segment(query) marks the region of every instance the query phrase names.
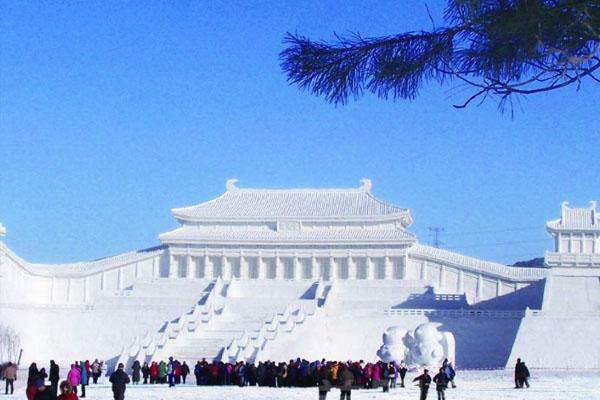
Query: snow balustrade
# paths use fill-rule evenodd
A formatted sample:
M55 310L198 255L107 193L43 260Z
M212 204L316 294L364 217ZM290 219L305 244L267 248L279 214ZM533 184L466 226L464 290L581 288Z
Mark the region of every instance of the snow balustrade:
M465 309L446 310L436 309L408 309L388 308L383 310L383 315L406 316L415 316L459 318L515 318L538 317L561 318L600 318L600 312L578 312L570 311L566 313L557 311L548 311L536 309L531 309L528 307L523 310L497 310Z
M389 308L383 310L383 315L406 316L446 317L453 318L524 318L527 314L527 310L497 310L459 309L451 310L429 309L405 309Z
M158 350L165 348L168 342L176 340L180 333L186 328L190 331L194 331L204 324L209 323L214 316L222 311L223 304L221 300L226 284L219 276L202 304L199 302L204 298L205 294L195 302L191 312L184 312L177 318L171 321L166 321L164 329L157 333L153 333L147 332L145 336L141 339L136 336L130 346L124 347L115 364L122 363L128 367L133 363L133 361L141 356L146 360L151 360Z
M136 280L143 277L160 278L160 261L165 250L164 246L130 252L93 261L89 261L66 264L37 264L28 262L17 255L0 240L0 264L2 264L2 279L13 284L12 290L23 293L18 300L26 304L39 306L50 305L54 307L64 307L72 305L84 307L91 304L91 300L102 291L114 291L115 296L124 297L131 293L125 288ZM5 300L0 295L0 301Z
M409 250L410 256L458 268L459 269L480 273L511 281L526 282L537 281L548 277L549 268L534 268L514 267L496 263L481 260L471 257L432 247L419 244L414 244Z
M239 338L234 338L226 347L222 353L221 361L235 363L239 361L254 362L260 360L261 353L263 353L268 343L276 339L279 335L286 334L291 334L297 326L303 324L308 316L312 316L317 312L320 303L325 292L325 285L322 279L319 279L315 293L315 297L310 306L306 307L302 304L294 306L288 304L282 312L277 312L263 322L262 326L254 335L245 330ZM334 281L330 286L334 286Z

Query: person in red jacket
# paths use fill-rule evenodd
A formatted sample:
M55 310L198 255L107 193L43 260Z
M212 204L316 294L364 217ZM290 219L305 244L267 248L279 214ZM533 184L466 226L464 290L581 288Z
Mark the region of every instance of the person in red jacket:
M154 360L151 364L150 369L150 384L154 384L157 382L158 372L158 365Z
M72 393L72 388L70 382L66 380L60 383L60 393L61 393L57 398L57 400L79 400L76 394Z
M181 382L181 377L182 373L181 364L178 360L175 360L174 363L174 370L175 382L176 384L180 384Z

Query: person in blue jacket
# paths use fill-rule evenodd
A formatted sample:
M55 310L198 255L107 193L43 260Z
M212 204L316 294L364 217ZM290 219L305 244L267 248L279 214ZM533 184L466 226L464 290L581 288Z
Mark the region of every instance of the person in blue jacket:
M80 374L81 394L80 398L85 398L85 388L88 384L89 383L89 379L87 370L85 366L86 365L85 361L80 361L79 364Z

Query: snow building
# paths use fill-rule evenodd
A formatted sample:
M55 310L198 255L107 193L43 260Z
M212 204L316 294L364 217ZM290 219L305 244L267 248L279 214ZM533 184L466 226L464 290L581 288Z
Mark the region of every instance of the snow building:
M544 269L507 266L420 244L409 230L412 219L409 210L383 202L371 194L371 182L365 178L357 189L246 189L229 180L222 196L194 206L171 210L181 227L159 235L160 246L94 261L60 265L33 264L23 260L0 241L0 321L18 331L24 363L54 359L65 365L74 360L96 358L108 360L110 364L173 357L190 362L202 359L259 361L265 359L284 360L300 356L309 359L375 359L386 329L394 326L412 330L426 322L434 322L454 335L458 368L484 368L512 366L517 356L525 359L530 367L555 368L600 368L600 257L600 217L593 202L588 208L570 208L563 203L561 218L547 223L547 230L555 239L555 250L546 253Z

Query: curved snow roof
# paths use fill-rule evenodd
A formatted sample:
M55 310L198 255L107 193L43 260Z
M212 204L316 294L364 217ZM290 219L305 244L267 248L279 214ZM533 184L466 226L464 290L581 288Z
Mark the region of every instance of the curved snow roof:
M217 198L191 207L177 208L172 210L174 216L181 220L253 220L287 218L310 219L356 219L363 218L370 219L380 217L409 217L409 211L404 208L397 207L379 200L370 193L370 181L359 188L341 189L248 189L238 188L229 182L227 191Z
M563 202L561 209L561 218L556 220L547 222L547 227L550 231L559 230L600 230L600 216L596 209L596 201L591 201L589 207L585 208L572 208L568 207L568 203Z
M207 243L225 243L236 242L248 244L253 243L308 243L312 244L327 243L386 243L390 242L411 243L415 240L415 236L401 229L391 230L328 230L306 231L277 231L273 230L251 231L211 230L204 231L192 226L184 226L173 231L162 234L158 238L164 243L192 243L196 242Z

